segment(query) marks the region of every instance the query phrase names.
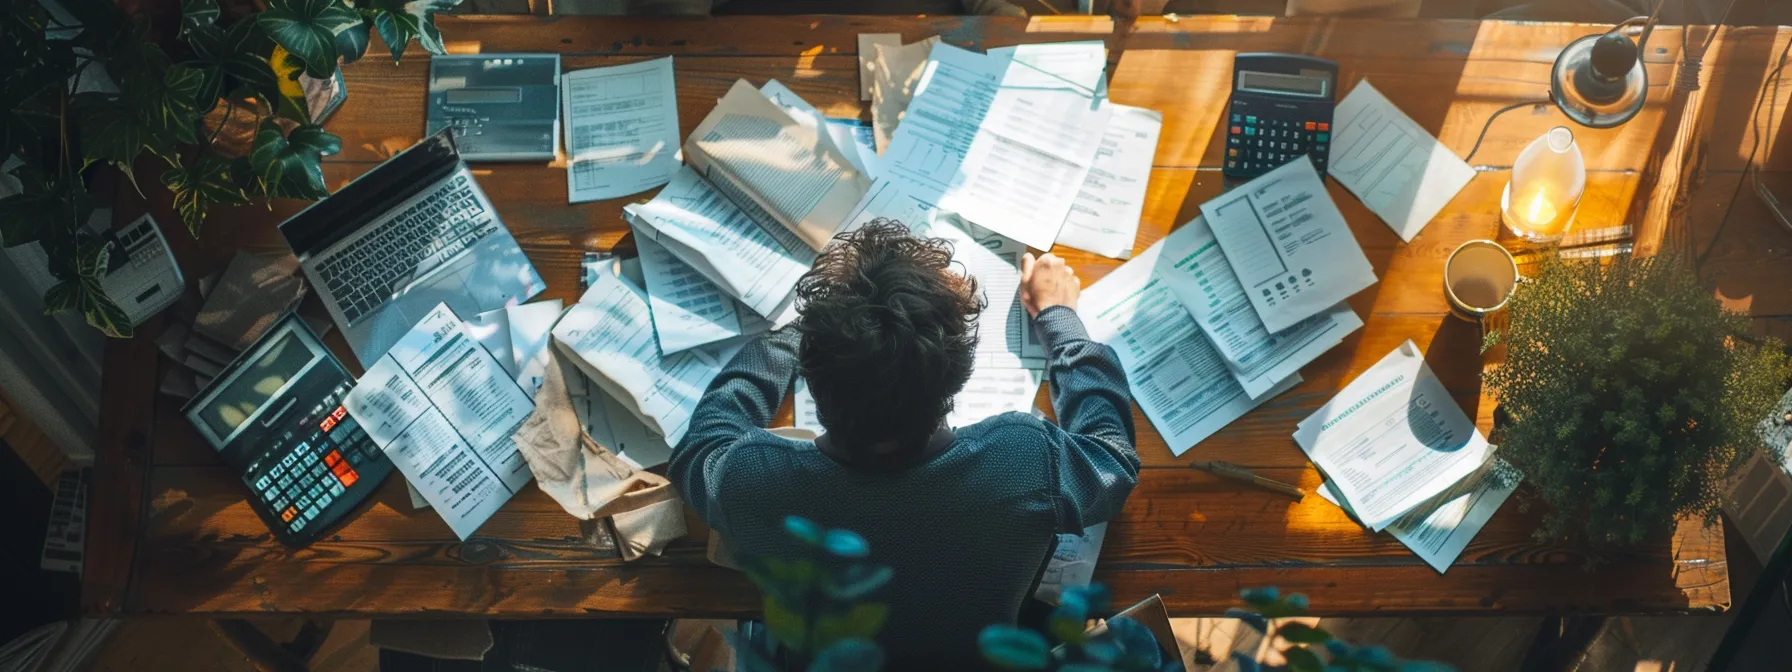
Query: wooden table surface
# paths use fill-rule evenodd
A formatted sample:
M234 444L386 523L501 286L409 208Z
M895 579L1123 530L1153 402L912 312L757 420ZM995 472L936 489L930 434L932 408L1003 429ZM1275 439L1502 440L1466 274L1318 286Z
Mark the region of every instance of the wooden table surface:
M1349 301L1367 325L1303 370L1304 381L1175 459L1144 416L1137 417L1143 472L1127 508L1110 528L1096 576L1124 603L1158 592L1175 615L1217 614L1233 604L1240 587L1272 585L1309 594L1318 613L1638 613L1722 610L1731 600L1722 531L1693 525L1632 548L1597 548L1532 538L1539 514L1509 501L1442 576L1387 535L1372 535L1317 496L1300 503L1184 468L1191 461L1224 459L1312 490L1321 478L1289 437L1295 423L1403 340L1415 341L1462 407L1486 426L1493 402L1482 393L1478 330L1447 317L1439 283L1442 260L1461 241L1499 234L1498 197L1516 153L1564 116L1544 105L1500 116L1473 161L1478 176L1410 245L1335 183L1329 186L1381 281ZM278 545L244 502L245 490L177 414L179 401L158 395L153 322L142 337L110 346L83 602L91 611L122 613L567 616L593 614L747 616L757 612L758 594L742 576L705 563L701 529L659 557L623 564L603 534L582 526L537 489L528 487L463 544L432 511L412 511L399 478L387 481L373 502L328 538L296 552ZM1034 19L806 16L660 21L608 18L442 17L441 28L455 52L561 52L568 70L674 55L682 131L688 134L735 79L778 79L833 116L868 116L857 99L856 35L899 31L908 42L935 34L956 45L979 49L1025 42L1104 38L1113 50L1111 99L1163 112L1165 122L1138 236L1142 251L1220 192L1221 121L1235 51L1284 51L1337 60L1345 87L1364 77L1461 156L1467 153L1490 113L1507 104L1546 97L1550 65L1561 45L1604 28L1588 25L1210 17L1147 20L1117 27L1103 18ZM1662 28L1645 54L1652 92L1641 116L1616 130L1574 129L1590 170L1580 225L1639 224L1641 246L1705 252L1704 273L1726 301L1755 315L1763 330L1781 329L1792 312L1792 239L1769 220L1746 188L1743 170L1759 132L1775 149L1787 91L1773 92L1774 111L1755 131L1748 117L1766 73L1792 31L1742 28L1722 31L1706 59L1703 89L1677 96L1669 85L1685 39L1709 30ZM567 205L563 167L542 165L480 165L474 173L550 287L542 298L577 299L580 254L611 248L624 238L623 200ZM427 60L415 51L399 66L374 55L345 68L350 98L326 127L343 138L343 150L325 165L333 189L422 136ZM197 243L171 228L170 238L191 279L219 270L234 251L284 252L274 226L302 204L285 202L215 213ZM1792 152L1773 152L1762 179L1792 196ZM1118 262L1059 247L1091 283ZM152 193L147 205L169 223L166 194ZM1681 180L1678 156L1698 167Z

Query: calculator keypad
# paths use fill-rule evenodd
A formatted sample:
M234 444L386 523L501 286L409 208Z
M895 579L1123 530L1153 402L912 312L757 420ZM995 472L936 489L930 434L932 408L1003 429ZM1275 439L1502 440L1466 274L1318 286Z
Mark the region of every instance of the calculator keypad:
M1331 128L1330 121L1261 118L1246 114L1231 114L1228 127L1225 163L1225 174L1244 177L1254 177L1304 155L1310 155L1316 168L1323 176L1329 155Z
M347 418L326 434L318 434L308 441L297 441L285 449L283 454L270 456L260 464L272 466L247 478L254 492L288 531L295 534L328 523L320 520L333 504L361 479L356 468L378 457L378 448L353 418Z

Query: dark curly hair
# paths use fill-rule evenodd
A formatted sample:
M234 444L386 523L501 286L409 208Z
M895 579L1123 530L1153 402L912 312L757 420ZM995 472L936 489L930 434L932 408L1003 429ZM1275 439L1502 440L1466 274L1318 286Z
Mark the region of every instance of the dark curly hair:
M833 241L795 288L802 308L795 324L801 335L800 371L815 398L821 422L836 445L853 452L894 441L896 456L921 450L952 408L954 398L971 375L978 338L977 317L984 306L974 278L951 270L952 246L948 241L918 237L900 222L879 218Z

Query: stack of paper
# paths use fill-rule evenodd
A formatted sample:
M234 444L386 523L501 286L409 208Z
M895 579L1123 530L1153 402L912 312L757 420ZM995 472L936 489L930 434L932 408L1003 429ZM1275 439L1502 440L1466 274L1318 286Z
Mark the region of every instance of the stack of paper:
M367 371L344 399L345 407L411 483L440 514L459 538L465 540L533 476L511 436L533 409L531 399L487 351L478 345L467 326L443 303L418 323Z
M1300 423L1293 438L1330 480L1323 495L1341 505L1372 531L1388 530L1442 573L1516 486L1488 475L1494 464L1493 449L1426 364L1418 348L1408 340L1348 385L1328 403Z

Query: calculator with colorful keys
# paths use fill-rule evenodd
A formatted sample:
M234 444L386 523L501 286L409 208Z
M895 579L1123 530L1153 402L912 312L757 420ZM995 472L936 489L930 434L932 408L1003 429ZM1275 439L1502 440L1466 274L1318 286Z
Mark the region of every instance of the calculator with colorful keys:
M1335 62L1308 56L1270 53L1242 53L1235 57L1232 94L1226 118L1226 141L1223 173L1226 177L1248 180L1303 156L1310 157L1321 176L1325 175L1329 155L1338 68Z
M234 470L250 491L248 502L280 542L295 549L310 544L350 514L392 471L394 466L341 404L354 382L353 377L296 315L288 315L274 325L183 409L183 415Z

